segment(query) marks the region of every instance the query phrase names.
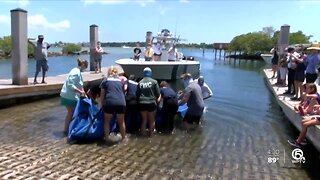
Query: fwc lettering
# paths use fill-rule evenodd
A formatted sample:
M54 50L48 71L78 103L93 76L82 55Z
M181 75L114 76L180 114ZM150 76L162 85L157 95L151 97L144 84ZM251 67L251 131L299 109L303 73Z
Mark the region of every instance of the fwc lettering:
M147 83L142 83L140 84L140 88L144 88L142 89L147 88L151 88L152 84L152 82L145 82Z

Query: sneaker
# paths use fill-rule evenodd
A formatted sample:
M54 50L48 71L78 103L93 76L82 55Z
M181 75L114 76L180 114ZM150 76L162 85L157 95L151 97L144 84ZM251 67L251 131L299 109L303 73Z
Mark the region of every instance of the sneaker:
M288 143L292 146L297 148L301 148L301 143L298 143L296 140L292 141L288 140Z
M300 144L300 145L305 146L307 145L307 140L305 138Z
M121 142L119 143L126 144L127 144L129 140L127 136L124 137L126 138L121 139Z

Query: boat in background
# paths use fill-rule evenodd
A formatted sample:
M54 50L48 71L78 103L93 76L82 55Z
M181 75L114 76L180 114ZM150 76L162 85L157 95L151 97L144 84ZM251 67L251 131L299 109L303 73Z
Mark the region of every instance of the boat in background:
M260 55L264 61L268 64L271 64L272 56L272 54L262 54Z
M122 48L131 48L131 47L124 45L123 44Z
M152 69L152 78L160 80L172 80L179 79L183 73L188 73L192 74L193 78L198 78L200 74L200 65L199 61L195 61L193 57L184 57L182 53L178 51L178 59L175 61L168 61L169 54L168 51L170 47L174 44L178 44L179 42L185 40L178 38L172 36L169 30L163 29L158 35L153 37L151 32L147 32L146 44L150 43L155 44L159 43L162 49L162 53L160 61L144 61L144 57L140 57L140 61L136 61L131 58L127 58L116 60L115 63L121 66L127 76L134 74L138 78L143 78L143 70L146 66Z

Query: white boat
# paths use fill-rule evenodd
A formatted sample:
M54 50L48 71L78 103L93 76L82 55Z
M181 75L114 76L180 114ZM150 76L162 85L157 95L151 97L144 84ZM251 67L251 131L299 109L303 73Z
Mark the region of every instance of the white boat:
M143 57L138 61L136 61L131 58L127 58L116 60L115 62L122 67L124 71L127 76L134 74L138 78L143 78L143 68L148 67L152 69L152 78L160 80L172 80L179 79L183 73L191 73L194 78L198 78L200 74L200 65L199 61L194 60L193 57L185 58L182 53L178 51L178 59L175 61L168 61L168 50L175 42L175 44L182 40L179 38L172 37L170 33L167 29L163 29L157 36L153 37L147 37L147 39L150 38L150 42L155 43L160 42L162 49L162 53L160 61L144 61Z
M163 61L136 61L132 59L126 58L128 59L120 59L115 62L120 65L123 69L126 75L128 76L132 74L133 74L138 78L142 78L143 76L143 70L146 66L147 67L151 68L152 72L152 76L154 79L169 80L179 79L182 74L186 73L190 73L192 74L194 78L198 78L200 74L200 63L197 61L181 60L173 62Z
M271 63L272 55L273 54L262 54L260 55L267 64L271 64L272 62Z
M123 45L122 48L131 48L131 47Z

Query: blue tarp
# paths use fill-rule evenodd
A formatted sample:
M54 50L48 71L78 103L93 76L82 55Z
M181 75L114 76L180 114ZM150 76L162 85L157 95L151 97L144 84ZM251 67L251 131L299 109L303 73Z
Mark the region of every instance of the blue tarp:
M99 139L103 138L104 134L104 115L103 111L98 109L97 105L95 105L91 99L85 98L81 98L78 102L71 122L69 127L69 131L68 136L69 140L92 140ZM117 132L118 130L116 118L114 114L110 123L110 132ZM188 108L187 104L179 106L177 113L183 118L185 115ZM159 111L158 110L156 119L156 123L159 123L161 120ZM130 116L129 119L126 119L126 123L127 129L130 125ZM140 115L137 122L141 122ZM137 126L140 127L140 124Z
M104 134L104 115L103 111L98 109L98 107L94 104L92 100L87 98L81 98L78 102L74 112L72 120L69 127L69 131L68 136L69 140L92 140L99 139L103 138ZM110 132L114 131L116 128L115 124L116 124L115 118L113 118L110 123Z

